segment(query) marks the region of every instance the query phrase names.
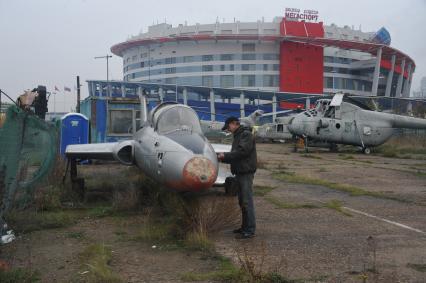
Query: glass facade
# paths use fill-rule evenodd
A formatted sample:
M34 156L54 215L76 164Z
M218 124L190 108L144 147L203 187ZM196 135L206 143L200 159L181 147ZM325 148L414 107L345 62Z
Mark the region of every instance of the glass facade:
M172 84L193 85L228 88L237 87L252 87L279 88L279 53L256 53L256 44L244 43L240 53L209 54L188 56L180 56L154 59L148 52L144 52L135 58L131 56L123 60L124 66L124 80L132 80ZM372 87L371 76L373 68L351 70L350 64L358 60L342 57L324 56L324 88L358 91L371 91ZM138 59L141 62L133 62Z

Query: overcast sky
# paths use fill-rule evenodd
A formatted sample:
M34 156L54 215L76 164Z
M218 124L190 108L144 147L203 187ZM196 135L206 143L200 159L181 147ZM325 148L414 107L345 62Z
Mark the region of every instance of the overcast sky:
M241 21L255 21L264 17L265 21L271 21L276 16L283 16L285 7L318 10L320 18L326 24L336 23L339 27L346 25L360 27L364 31L377 31L382 25L390 31L392 39L391 45L412 57L417 65L411 90L417 90L422 76L426 76L426 0L401 0L397 1L381 0L370 1L364 0L351 1L335 0L299 0L277 1L218 0L212 1L190 0L122 0L118 1L100 0L0 0L0 88L15 98L26 89L45 84L50 92L57 86L63 93L56 95L56 111L69 111L75 104L74 89L76 76L80 75L83 86L82 90L83 98L87 96L87 79L106 79L106 61L101 59L95 60L94 57L110 53L110 47L141 31L146 31L148 26L154 23L166 21L174 26L187 21L188 24L216 22L217 17L220 21L233 22L234 18ZM114 56L110 61L110 79L122 80L122 61L120 57ZM71 87L73 94L63 92L64 86ZM53 111L53 99L49 104L49 110Z

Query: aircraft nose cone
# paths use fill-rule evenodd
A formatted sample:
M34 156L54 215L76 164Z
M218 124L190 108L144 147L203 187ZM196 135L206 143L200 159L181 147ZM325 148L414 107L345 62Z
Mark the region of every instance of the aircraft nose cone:
M192 157L185 165L183 171L183 178L186 186L192 190L197 191L202 189L206 189L211 187L215 181L217 173L217 170L213 163L208 159L204 157Z

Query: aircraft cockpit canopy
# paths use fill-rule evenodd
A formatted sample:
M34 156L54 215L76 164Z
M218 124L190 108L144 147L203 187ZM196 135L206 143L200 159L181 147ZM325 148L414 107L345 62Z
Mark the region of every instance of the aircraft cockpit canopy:
M329 118L335 118L335 110L336 112L335 106L331 106L331 100L329 99L319 99L316 103L315 108L314 108L318 114L318 115Z
M186 106L173 104L171 105L165 105L163 109L159 109L154 115L154 121L155 129L161 134L168 134L173 132L184 131L194 133L202 133L200 124L199 119L195 111Z

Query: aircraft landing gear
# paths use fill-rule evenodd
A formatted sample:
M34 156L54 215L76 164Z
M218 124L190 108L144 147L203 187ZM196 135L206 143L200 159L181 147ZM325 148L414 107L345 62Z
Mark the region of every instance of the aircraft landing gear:
M329 148L330 152L338 152L338 148L337 144L333 143L331 143Z
M305 153L308 153L309 152L308 145L308 138L306 135L303 139L304 149Z
M371 152L371 148L367 147L364 147L362 150L364 154L369 155Z
M71 185L72 191L76 193L79 199L82 201L84 200L85 192L85 182L84 178L80 178L78 177L77 168L77 160L73 158L68 160L66 169L63 178L62 182L65 183L67 173L69 166L70 168L70 175Z

